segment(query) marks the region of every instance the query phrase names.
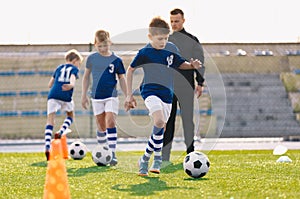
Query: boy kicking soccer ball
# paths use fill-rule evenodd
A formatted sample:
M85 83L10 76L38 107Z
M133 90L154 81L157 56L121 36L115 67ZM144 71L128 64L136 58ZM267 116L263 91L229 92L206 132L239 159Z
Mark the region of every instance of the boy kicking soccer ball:
M75 86L75 82L78 77L79 68L81 63L83 59L79 52L73 49L67 52L65 56L66 63L59 66L56 69L48 84L50 90L48 95L47 108L47 123L45 129L45 153L47 160L49 160L50 154L50 146L52 135L54 125L55 115L58 110L66 111L67 116L64 121L60 129L54 136L59 139L66 129L72 124L74 115L73 114L74 108L74 104L72 99L73 91Z
M150 172L159 174L162 161L161 153L163 142L164 128L170 114L172 104L173 92L173 76L174 68L187 69L198 69L202 66L200 61L191 59L191 62L186 62L185 59L180 56L177 47L172 43L168 42L168 38L170 31L169 25L162 19L158 17L154 17L149 26L149 32L148 36L150 41L146 46L139 51L131 63L127 70L127 97L125 103L125 109L128 110L134 107L135 101L133 97L132 91L133 73L135 69L142 68L144 72L144 78L140 87L140 91L150 115L152 116L154 125L143 156L138 160L139 168L139 176L148 176L148 164L153 151L154 153L154 160L152 165L150 168Z

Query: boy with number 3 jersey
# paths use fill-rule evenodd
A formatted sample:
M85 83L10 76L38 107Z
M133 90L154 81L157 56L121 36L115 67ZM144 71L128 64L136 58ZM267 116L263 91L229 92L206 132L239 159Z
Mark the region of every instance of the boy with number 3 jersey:
M117 159L115 154L117 141L116 116L118 114L119 104L116 87L118 77L120 86L126 98L127 88L125 78L125 69L121 58L110 51L111 41L108 31L100 30L95 33L95 40L94 45L97 51L88 56L82 83L82 97L81 102L83 108L87 109L89 103L87 93L91 75L92 77L91 102L92 102L93 112L96 118L97 130L97 140L98 144L107 144L114 154L110 165L113 166L117 164Z

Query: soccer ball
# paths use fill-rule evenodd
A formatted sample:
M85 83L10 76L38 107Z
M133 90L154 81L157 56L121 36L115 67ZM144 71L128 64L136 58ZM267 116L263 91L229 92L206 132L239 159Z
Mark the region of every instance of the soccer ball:
M99 166L105 166L109 164L111 162L112 158L112 150L106 145L101 145L99 144L93 149L92 154L92 158L95 163Z
M210 162L208 158L204 153L196 151L193 151L185 156L183 163L183 166L185 173L194 178L200 178L204 176L208 173L210 166Z
M87 152L87 148L85 144L84 144L80 141L75 141L72 143L71 144L69 148L69 153L72 159L73 158L75 160L80 160L84 158L86 156Z

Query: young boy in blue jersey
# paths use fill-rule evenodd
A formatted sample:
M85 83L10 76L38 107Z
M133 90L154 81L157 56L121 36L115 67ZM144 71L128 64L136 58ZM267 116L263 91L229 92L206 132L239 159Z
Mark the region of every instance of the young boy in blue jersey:
M125 78L125 69L122 60L114 52L110 51L111 41L108 31L100 30L95 33L95 40L94 45L97 51L89 55L86 62L86 66L83 77L82 86L82 107L87 109L89 102L87 94L91 74L92 77L91 100L94 114L96 119L97 129L97 140L98 144L107 144L114 154L110 165L113 166L118 163L116 156L117 133L116 124L116 115L118 114L119 102L116 89L117 79L118 78L120 86L126 98L127 88Z
M55 119L55 115L58 110L66 111L67 116L64 121L60 129L54 136L59 139L66 129L72 124L74 115L73 114L74 108L74 104L72 98L74 88L76 79L78 79L78 74L80 65L83 59L79 52L74 49L67 52L65 56L66 63L59 66L56 69L48 84L50 90L48 95L47 108L47 123L45 129L45 153L47 160L49 160L50 150L50 145L54 124Z
M143 156L138 160L139 168L139 176L148 176L148 164L153 151L154 153L154 160L152 165L150 168L150 172L159 174L162 161L161 152L163 144L163 140L164 128L170 114L172 104L173 90L173 75L174 69L170 68L191 69L198 69L202 66L200 61L191 59L191 62L186 62L184 58L181 57L176 46L172 43L168 42L168 38L170 31L169 24L159 17L154 17L150 23L148 37L150 41L146 46L139 51L131 63L127 70L127 97L125 103L125 109L128 110L136 106L132 93L132 89L133 73L135 69L142 68L144 72L144 78L140 88L141 94L144 100L149 113L152 117L154 126Z

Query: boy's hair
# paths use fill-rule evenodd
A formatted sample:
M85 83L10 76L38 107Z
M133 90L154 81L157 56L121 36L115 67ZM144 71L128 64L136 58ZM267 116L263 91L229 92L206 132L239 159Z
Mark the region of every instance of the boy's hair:
M68 61L72 62L74 60L78 60L82 61L83 59L83 58L79 52L75 49L70 49L72 50L67 51L65 55L65 60Z
M170 29L169 25L166 21L159 17L156 17L152 19L149 25L149 32L151 35L168 34L170 33Z
M95 42L94 40L95 44L97 41L100 42L110 41L110 37L109 32L108 32L104 30L98 30L97 32L96 30L95 37Z
M179 14L183 15L181 16L184 17L184 13L181 9L177 8L176 8L170 11L171 16L172 15L176 15Z

